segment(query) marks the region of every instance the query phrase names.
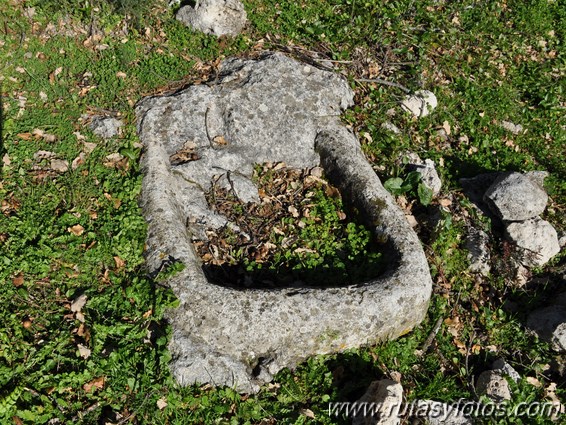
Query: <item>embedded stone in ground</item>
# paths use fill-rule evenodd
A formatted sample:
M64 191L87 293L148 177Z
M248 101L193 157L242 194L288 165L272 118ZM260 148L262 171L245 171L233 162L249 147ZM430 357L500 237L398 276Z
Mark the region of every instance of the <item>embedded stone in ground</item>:
M521 262L527 266L541 266L545 264L552 258L560 252L560 248L557 233L553 226L547 221L537 217L521 222L514 222L507 225L506 229L506 233L509 239L515 243L522 250L521 257Z
M239 0L197 0L194 6L188 5L181 7L177 13L176 17L177 19L195 30L218 36L226 35L233 36L238 35L244 27L247 21L247 15L243 5Z
M530 219L543 213L546 207L548 200L548 196L542 186L542 180L537 173L531 179L530 173L525 174L513 172L501 174L488 189L484 196L485 199L496 214L505 221L522 221Z
M145 148L142 160L143 177L142 207L148 223L147 264L153 273L172 258L183 263L186 269L166 280L179 299L179 307L167 313L173 332L170 344L172 373L182 385L207 382L234 387L243 392L254 392L284 366L291 368L312 355L336 352L397 337L409 331L425 317L432 286L428 264L419 240L365 158L356 137L342 125L339 118L341 111L352 104L353 94L346 80L338 75L303 64L279 54L267 54L255 60L228 59L220 67L217 80L206 85L196 85L172 96L147 98L137 108L139 134ZM321 166L328 180L339 189L346 203L359 211L374 236L385 244L384 256L389 268L379 277L354 285L335 287L286 287L273 290L229 288L212 284L206 278L192 243L210 229L234 224L208 208L205 195L213 175L236 173L250 179L254 164L280 161L297 168Z

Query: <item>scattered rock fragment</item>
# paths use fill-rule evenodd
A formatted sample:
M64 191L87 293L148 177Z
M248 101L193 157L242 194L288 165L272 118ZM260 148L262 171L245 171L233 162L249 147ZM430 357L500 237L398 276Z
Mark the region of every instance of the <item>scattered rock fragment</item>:
M225 35L234 36L239 34L247 23L247 16L243 4L238 0L198 0L195 6L186 5L180 8L176 16L177 20L194 29L204 33L219 36Z
M531 267L544 265L553 257L560 252L560 247L556 230L549 222L536 217L531 219L520 222L513 222L507 225L506 230L507 237L519 247L523 249L521 261L525 266Z
M533 171L524 173L519 172L483 174L471 179L461 179L460 181L467 195L484 213L492 218L499 218L505 227L506 238L523 250L521 259L521 263L527 267L542 266L560 251L560 244L556 231L551 224L539 217L545 210L549 198L543 187L543 182L548 173L543 171Z
M500 370L488 370L483 372L482 372L478 378L476 385L476 390L479 395L485 395L496 402L501 402L507 400L511 400L512 397L509 385L507 381Z
M469 226L468 235L465 241L465 247L468 252L467 256L469 263L469 270L474 273L478 273L484 276L488 276L491 270L490 261L491 256L489 246L490 239L487 233L478 228Z
M69 164L68 161L64 160L56 159L52 159L51 162L51 169L57 172L62 173L66 172L69 168Z
M556 351L561 352L566 352L566 307L559 305L554 305L536 310L530 314L527 320L527 327L532 330L542 339L551 343L552 348Z
M500 372L503 376L507 376L517 383L521 378L518 372L509 364L502 358L498 358L492 365L492 369Z
M386 130L389 131L394 134L400 134L401 132L401 130L394 124L389 121L388 121L381 123L381 127Z
M540 176L536 175L532 178L527 174L514 172L507 174L501 174L488 189L484 196L484 200L488 203L495 213L504 221L523 221L537 216L543 213L546 207L548 200L548 196L542 186L539 184Z
M523 126L519 124L515 124L511 122L507 121L501 121L500 126L504 129L510 132L515 135L520 135L523 131Z
M407 95L401 103L401 107L406 111L409 112L419 119L426 116L436 108L437 104L437 100L436 96L432 92L425 90L420 90L411 95Z
M123 125L123 121L110 117L105 117L97 116L93 117L89 126L93 133L102 138L107 139L114 137L120 133L120 130Z
M357 402L359 406L363 405L367 406L366 412L358 411L358 415L353 418L352 425L399 425L401 420L399 413L403 399L403 389L401 384L395 381L388 379L381 380L372 382L364 394Z
M415 153L410 152L405 154L405 156L409 161L407 165L409 170L416 171L421 175L422 182L432 191L435 196L440 193L442 182L435 167L435 163L430 159L423 160Z

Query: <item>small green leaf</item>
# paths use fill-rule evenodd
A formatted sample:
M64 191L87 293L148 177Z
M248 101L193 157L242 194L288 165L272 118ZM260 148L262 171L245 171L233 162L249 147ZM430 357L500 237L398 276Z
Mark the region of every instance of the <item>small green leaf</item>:
M420 203L425 206L429 205L431 203L433 196L433 191L424 184L423 183L419 183L417 188L417 192Z
M396 178L391 178L385 181L384 184L385 189L386 189L393 194L396 195L402 194L404 192L402 189L403 181L404 180L398 177L394 177Z

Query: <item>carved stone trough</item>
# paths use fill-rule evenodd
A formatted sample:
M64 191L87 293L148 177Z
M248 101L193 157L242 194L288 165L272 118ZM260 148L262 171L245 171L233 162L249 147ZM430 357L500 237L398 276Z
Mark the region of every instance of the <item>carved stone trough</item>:
M255 392L277 372L286 366L292 368L309 356L340 351L398 337L408 332L424 318L428 306L432 284L427 262L419 240L363 155L357 137L339 122L340 112L352 104L353 94L345 80L334 73L301 63L280 54L268 53L254 60L233 59L223 62L215 82L190 87L173 95L144 99L137 108L139 134L144 145L142 207L148 223L147 262L151 271L159 270L170 257L184 263L185 269L167 280L180 301L179 306L167 314L173 330L169 348L172 355L171 371L181 384L206 383L231 386L242 392ZM345 200L360 211L375 235L386 244L387 271L376 279L354 286L331 287L294 287L275 289L238 289L211 284L207 279L192 244L194 238L200 238L206 228L224 226L226 219L208 210L204 196L213 175L231 172L238 197L254 199L253 184L250 179L254 162L283 161L295 167L322 166L330 183L339 188ZM188 150L192 160L172 161L183 156L183 149Z

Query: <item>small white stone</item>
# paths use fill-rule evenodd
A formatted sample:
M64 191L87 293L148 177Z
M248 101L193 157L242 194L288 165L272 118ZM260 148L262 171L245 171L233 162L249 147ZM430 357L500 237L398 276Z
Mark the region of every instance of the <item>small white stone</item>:
M508 382L502 375L499 370L489 370L482 372L478 378L476 385L476 390L479 395L485 395L497 402L500 402L506 400L511 400L512 397L510 388Z
M432 92L425 90L420 90L411 95L406 96L401 105L404 110L410 112L415 116L419 118L427 116L430 112L436 108L437 104L437 100L436 96Z
M513 222L507 225L506 232L508 239L516 243L518 247L523 248L525 251L521 262L526 266L541 266L547 263L553 257L560 252L560 248L556 231L550 223L537 217L535 218L520 222Z
M399 128L394 124L388 121L387 121L381 124L381 126L382 128L395 134L400 134L401 132Z
M507 121L501 121L501 127L515 135L518 135L523 132L523 126L519 124L515 124L511 122Z

